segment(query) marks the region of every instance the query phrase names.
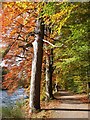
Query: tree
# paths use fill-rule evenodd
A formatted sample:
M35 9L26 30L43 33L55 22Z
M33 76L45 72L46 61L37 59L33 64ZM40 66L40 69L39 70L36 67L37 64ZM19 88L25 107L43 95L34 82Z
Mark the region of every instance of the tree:
M41 73L41 69L43 50L43 40L44 32L43 34L44 29L42 23L42 21L38 19L37 21L37 15L38 13L36 9L38 9L37 4L38 3L29 3L29 8L27 2L23 4L19 3L21 2L18 2L14 3L10 3L12 4L4 3L3 4L4 15L3 32L3 43L4 41L7 45L6 49L3 55L4 59L7 60L7 64L10 65L14 65L9 67L10 72L6 75L5 76L5 80L3 83L4 86L10 90L10 92L12 92L18 87L18 83L24 78L21 79L22 74L23 76L26 81L29 79L30 79L30 74L31 70L30 69L31 63L31 59L32 57L30 55L32 51L31 50L32 44L33 42L34 53L32 65L31 81L30 92L30 112L32 112L34 108L36 109L40 109L40 89ZM18 9L18 12L19 14L16 13L15 9ZM9 18L10 16L10 21L9 23L7 22ZM12 13L12 5L14 9ZM19 58L20 62L19 63L17 58ZM9 33L5 35L9 30ZM8 15L9 16L6 16L6 12ZM10 13L8 14L8 12L11 12L11 15ZM35 40L34 42L34 38L35 36ZM10 41L11 39L12 41L12 42ZM35 27L35 32L34 30ZM8 60L11 59L10 61ZM36 28L35 26L36 24ZM17 63L16 61L17 59Z
M36 24L35 35L35 41L33 43L34 54L32 64L32 68L31 79L30 94L30 112L32 112L36 110L39 110L40 108L40 88L41 74L42 63L43 51L43 46L44 32L44 26L42 20L40 20L38 19Z
M58 71L59 74L57 74L58 82L59 80L62 87L63 88L65 87L66 89L71 90L78 93L81 93L86 91L86 84L88 80L88 76L87 71L89 71L88 53L89 49L88 47L89 43L88 37L89 23L88 25L89 18L88 13L89 15L89 8L88 10L89 4L90 3L73 3L77 5L78 5L76 11L72 11L70 17L67 21L65 25L62 27L61 32L62 30L61 35L62 43L66 45L67 47L63 49L63 47L59 52L59 48L55 49L54 53L55 55L55 59L53 60L57 61L54 63L54 66L56 66L55 75ZM57 44L59 45L61 44L58 40ZM84 12L81 12L82 11Z
M45 57L46 61L45 59L46 67L45 77L46 83L46 89L45 93L46 95L46 99L47 101L53 98L52 89L52 81L53 67L53 48L48 48L48 46L46 42L45 44ZM49 38L50 36L50 30L46 25L45 30L46 32L45 33ZM47 38L46 36L46 40L49 40Z
M34 9L36 6L36 4L31 3L27 3L27 2L22 4L21 2L12 2L10 3L2 3L3 12L2 17L3 21L2 22L2 34L3 38L2 41L5 45L6 49L4 53L3 51L3 59L7 65L10 72L5 76L5 81L4 79L3 86L5 87L12 92L18 87L20 82L23 81L25 81L26 85L24 86L30 85L27 83L30 83L31 69L31 63L33 52L32 47L32 43L34 40L33 32L35 27L35 19L37 18L37 14L34 10Z
M45 6L43 8L43 14L45 14L41 17L44 17L44 21L46 25L47 26L45 30L46 30L46 33L45 33L47 37L46 40L50 41L50 42L54 43L55 39L51 40L53 39L50 39L50 37L54 37L53 38L60 35L57 34L60 34L60 31L62 27L68 19L70 16L70 14L72 10L75 6L71 4L69 4L63 3L65 4L59 3L45 3ZM49 100L51 98L53 98L52 91L52 82L53 66L53 48L47 48L47 44L46 47L46 99ZM58 49L60 49L62 45L57 46L60 48ZM50 28L51 32L49 34L49 30ZM53 47L55 47L54 44ZM49 40L48 38L49 36Z

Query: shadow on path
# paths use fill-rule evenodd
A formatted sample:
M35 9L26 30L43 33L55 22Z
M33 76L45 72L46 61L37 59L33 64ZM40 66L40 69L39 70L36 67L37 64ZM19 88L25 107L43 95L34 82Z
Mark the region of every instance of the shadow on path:
M42 110L49 111L47 110L51 110L64 111L90 111L90 109L74 109L62 108L52 108L50 109L40 109Z
M81 94L74 94L71 92L62 90L60 91L59 92L54 94L54 98L57 100L59 100L63 103L68 104L82 104L84 103L80 100L83 98L88 96L84 94L79 95Z
M62 90L59 91L53 95L57 96L72 96L73 94L73 93L68 91Z

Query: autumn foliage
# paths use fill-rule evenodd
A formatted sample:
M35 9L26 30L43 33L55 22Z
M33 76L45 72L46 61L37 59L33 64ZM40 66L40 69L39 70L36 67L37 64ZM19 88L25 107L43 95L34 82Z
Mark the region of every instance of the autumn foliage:
M32 42L34 41L35 35L35 30L36 22L38 15L42 18L44 23L49 30L50 30L50 34L46 33L45 34L44 39L48 41L57 46L61 46L63 47L54 48L54 66L55 70L53 75L53 79L55 82L55 80L59 82L60 83L62 87L66 86L70 89L74 87L76 87L75 88L77 92L77 85L82 84L83 81L87 81L87 77L89 66L89 60L87 56L88 52L88 45L89 41L88 36L89 27L88 26L89 22L89 18L88 16L89 12L88 10L89 4L87 3L83 3L55 2L57 3L51 2L48 3L46 2L37 3L33 2L3 2L2 5L2 17L0 13L0 18L2 22L2 42L4 45L3 49L4 51L2 55L3 59L3 60L7 66L9 71L7 75L4 76L5 80L4 78L3 86L13 91L14 90L20 85L23 83L24 88L25 87L29 86L31 73L31 67L33 55ZM43 74L43 79L45 79L45 59L46 55L50 57L50 49L53 48L53 47L46 43L45 43L47 47L47 53L45 46L43 48L44 52L43 61L42 66L43 64L43 70L42 68ZM44 81L41 82L44 84ZM82 89L81 87L80 90Z
M37 17L37 13L35 10L37 4L33 3L23 3L23 4L20 2L9 2L11 3L4 2L6 3L2 3L2 8L3 12L2 17L2 43L5 44L6 50L5 48L5 52L3 56L3 59L8 68L10 72L7 74L6 74L4 79L3 86L12 91L14 91L18 86L18 85L22 83L19 81L22 81L23 85L25 85L26 88L30 81L31 69L31 62L33 54L32 45L33 39L34 41L34 36L33 34L35 26L35 21ZM25 83L27 84L24 84Z

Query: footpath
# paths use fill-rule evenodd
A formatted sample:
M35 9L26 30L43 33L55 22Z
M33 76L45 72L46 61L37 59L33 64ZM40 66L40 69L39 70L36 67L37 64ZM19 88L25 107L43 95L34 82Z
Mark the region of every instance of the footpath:
M52 112L52 118L75 118L79 119L80 118L84 118L82 119L86 118L90 119L90 114L89 116L90 112L89 114L90 110L89 103L83 103L83 99L87 97L87 96L83 94L84 95L80 95L78 94L74 95L71 93L66 91L62 91L57 93L56 92L55 98L56 96L56 99L61 101L61 105L60 103L56 109L55 107L55 111Z
M70 92L66 91L60 91L54 94L55 99L50 101L51 102L42 102L41 105L41 112L37 113L31 117L34 118L40 118L45 119L46 117L46 120L50 120L54 118L54 120L71 120L69 119L74 120L90 120L90 103L88 102L87 101L87 95L85 94L79 95L81 94L74 94Z

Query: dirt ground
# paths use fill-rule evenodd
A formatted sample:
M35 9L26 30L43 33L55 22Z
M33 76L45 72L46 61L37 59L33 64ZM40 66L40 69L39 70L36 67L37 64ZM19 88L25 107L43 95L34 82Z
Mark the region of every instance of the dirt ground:
M30 116L32 118L47 118L45 119L50 118L89 118L88 120L90 119L90 114L89 116L90 109L89 105L90 105L88 98L87 100L87 95L85 94L79 95L81 94L75 94L75 95L70 92L64 91L59 91L59 92L54 94L55 99L53 100L51 100L48 102L45 101L41 102L41 111Z

